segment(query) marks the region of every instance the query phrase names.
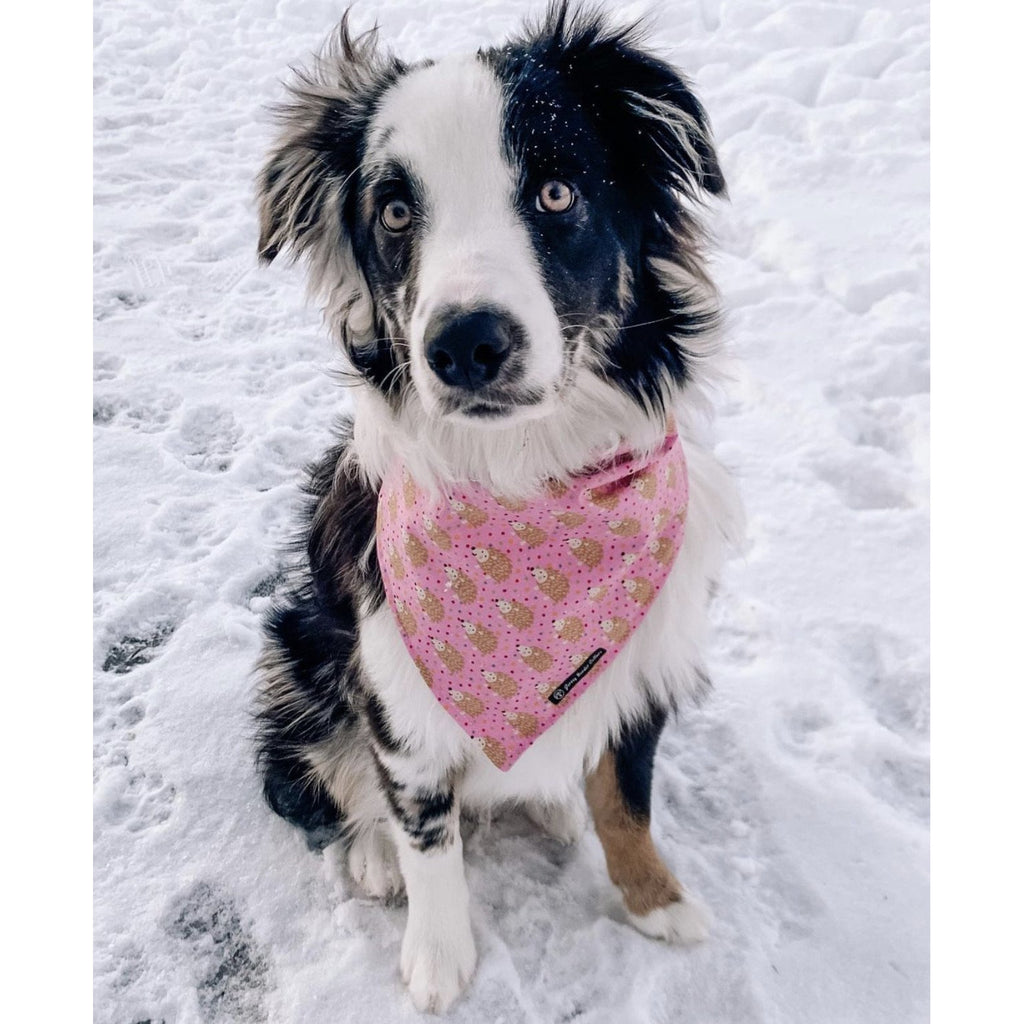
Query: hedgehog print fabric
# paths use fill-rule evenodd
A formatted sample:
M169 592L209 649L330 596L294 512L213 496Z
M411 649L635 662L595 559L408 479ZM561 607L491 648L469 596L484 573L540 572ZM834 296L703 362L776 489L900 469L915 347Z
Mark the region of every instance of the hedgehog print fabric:
M528 501L503 499L472 483L438 497L417 486L400 462L393 465L383 480L378 502L377 549L385 590L407 648L428 688L498 769L505 770L595 682L630 639L666 580L683 541L688 497L686 462L678 437L672 433L658 452L644 459L625 452L592 471L548 487L541 497Z

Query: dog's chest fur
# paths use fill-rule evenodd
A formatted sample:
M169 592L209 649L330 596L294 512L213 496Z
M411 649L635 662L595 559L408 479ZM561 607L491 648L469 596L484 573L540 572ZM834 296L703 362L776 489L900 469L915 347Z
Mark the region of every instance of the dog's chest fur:
M609 740L628 723L644 717L650 706L669 706L703 696L708 684L702 658L708 591L718 566L725 537L719 525L734 515L729 487L720 466L693 440L686 443L691 487L686 538L670 574L643 621L613 663L571 709L528 749L508 772L498 772L466 734L438 704L409 655L390 607L385 602L367 614L360 626L360 649L369 683L388 710L391 728L397 738L440 763L460 762L466 765L462 794L466 806L483 808L514 799L558 803L579 787L582 775L593 768Z

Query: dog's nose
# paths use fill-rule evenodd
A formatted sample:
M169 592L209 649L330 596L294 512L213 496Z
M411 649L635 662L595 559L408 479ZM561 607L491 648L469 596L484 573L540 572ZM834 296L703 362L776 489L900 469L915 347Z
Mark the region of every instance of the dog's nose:
M425 350L428 364L439 379L449 386L470 389L480 387L494 380L509 354L522 336L522 329L510 315L490 309L465 310L448 308L435 313L429 320L425 334Z

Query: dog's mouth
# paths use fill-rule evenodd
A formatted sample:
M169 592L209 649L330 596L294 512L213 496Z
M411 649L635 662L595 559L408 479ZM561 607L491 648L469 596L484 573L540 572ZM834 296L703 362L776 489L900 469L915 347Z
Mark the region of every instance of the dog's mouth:
M474 402L462 407L458 412L463 416L476 419L497 419L506 417L514 411L515 407L511 404L491 402Z
M504 424L517 419L531 419L543 413L546 395L542 390L529 389L483 395L477 394L458 395L452 394L442 396L438 406L441 417L482 424L500 422Z

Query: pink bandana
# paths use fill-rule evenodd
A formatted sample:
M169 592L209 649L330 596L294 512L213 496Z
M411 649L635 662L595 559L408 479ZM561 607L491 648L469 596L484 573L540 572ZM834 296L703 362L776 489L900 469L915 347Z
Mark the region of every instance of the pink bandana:
M566 485L550 484L545 496L527 502L497 498L479 485L467 484L437 500L418 489L400 463L393 466L382 483L378 504L377 547L385 590L411 657L436 698L498 768L506 771L614 659L643 618L668 575L683 538L688 497L687 464L675 433L646 461L626 454Z

